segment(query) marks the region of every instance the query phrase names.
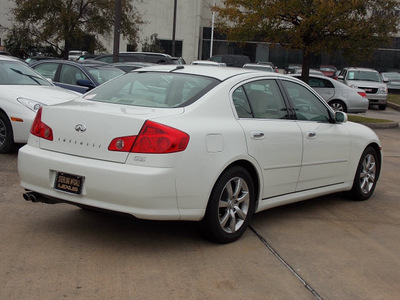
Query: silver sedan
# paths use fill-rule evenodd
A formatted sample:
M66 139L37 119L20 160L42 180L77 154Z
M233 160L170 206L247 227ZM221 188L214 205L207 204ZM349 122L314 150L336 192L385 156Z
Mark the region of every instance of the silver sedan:
M334 79L324 76L314 75L310 75L308 83L334 110L338 111L342 111L350 113L360 113L368 111L369 102L366 94L364 90L350 87ZM302 75L296 74L291 75L295 77L299 77Z

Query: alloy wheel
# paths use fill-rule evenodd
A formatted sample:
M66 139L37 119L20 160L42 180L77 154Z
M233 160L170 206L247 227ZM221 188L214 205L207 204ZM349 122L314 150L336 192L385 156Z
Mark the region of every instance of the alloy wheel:
M235 177L228 181L223 189L220 197L218 206L219 214L219 220L221 228L227 233L233 233L240 229L244 223L247 217L249 211L250 203L250 198L249 189L246 181L239 177Z
M370 192L374 185L376 177L376 162L374 156L370 154L369 154L367 155L366 155L363 161L360 176L360 186L362 193L367 194Z

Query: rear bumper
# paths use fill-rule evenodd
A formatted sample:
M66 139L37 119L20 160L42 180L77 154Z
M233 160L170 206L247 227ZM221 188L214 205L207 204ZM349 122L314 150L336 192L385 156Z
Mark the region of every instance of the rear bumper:
M23 188L56 199L78 205L83 205L130 214L138 218L158 220L180 220L180 214L177 204L176 187L176 170L172 168L158 168L116 163L73 156L53 152L26 145L19 150L18 161L18 170ZM64 172L85 177L81 196L77 196L54 190L55 177L57 172Z

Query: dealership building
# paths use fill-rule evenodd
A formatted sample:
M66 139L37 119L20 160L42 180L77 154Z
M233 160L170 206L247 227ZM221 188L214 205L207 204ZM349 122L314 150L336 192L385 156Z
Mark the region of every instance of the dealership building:
M133 2L146 24L141 27L140 40L149 39L151 35L156 34L165 52L171 54L173 34L175 38L175 56L181 56L189 63L194 60L201 59L208 59L211 54L245 54L254 62L263 61L270 61L282 69L290 63L302 63L302 50L287 50L276 44L249 41L240 46L235 43L229 42L212 30L212 15L211 6L215 3L221 3L221 0L160 0L156 1L146 0L138 0ZM365 67L371 67L381 71L392 70L400 70L400 38L394 38L390 46L386 46L375 51L373 58L359 64ZM333 55L322 54L311 58L312 67L317 67L321 64L330 64L341 68L348 64L340 54ZM13 1L0 1L0 26L10 26L7 16ZM120 52L130 51L133 47L121 37L120 44ZM113 39L102 40L110 54L113 48ZM6 32L2 31L0 35L0 45L4 46L3 42Z

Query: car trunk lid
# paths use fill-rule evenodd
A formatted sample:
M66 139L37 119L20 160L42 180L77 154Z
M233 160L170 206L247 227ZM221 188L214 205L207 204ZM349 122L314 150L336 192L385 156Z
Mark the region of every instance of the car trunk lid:
M110 151L108 148L112 140L118 137L131 136L138 135L145 121L150 119L152 120L177 115L183 113L184 108L154 108L127 106L103 103L98 103L82 100L76 100L69 103L47 107L42 111L42 121L53 130L53 140L49 141L45 139L40 139L40 148L52 151L78 156L109 161L124 163L128 156L129 152Z

